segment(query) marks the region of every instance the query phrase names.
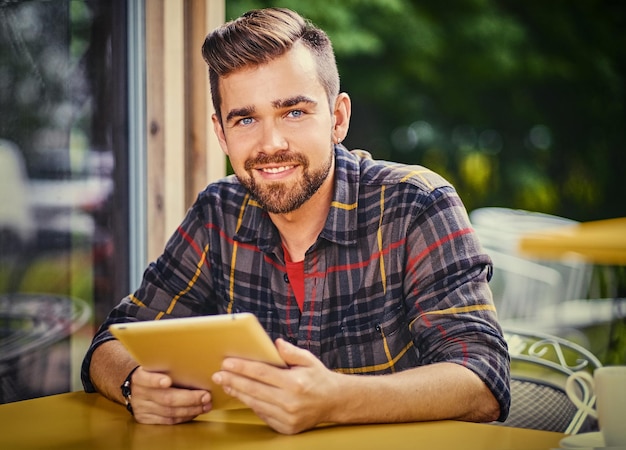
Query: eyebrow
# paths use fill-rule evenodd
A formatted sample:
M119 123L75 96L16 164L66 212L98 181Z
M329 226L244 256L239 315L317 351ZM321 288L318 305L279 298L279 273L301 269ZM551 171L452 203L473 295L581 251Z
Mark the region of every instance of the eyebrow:
M277 108L282 108L295 106L299 104L304 103L315 105L318 103L314 100L304 95L300 95L289 98L277 100L272 103L273 107L279 109Z
M229 111L226 117L226 122L230 122L233 118L238 117L245 117L254 114L255 110L255 108L251 106L246 106L246 107L231 109L233 110Z

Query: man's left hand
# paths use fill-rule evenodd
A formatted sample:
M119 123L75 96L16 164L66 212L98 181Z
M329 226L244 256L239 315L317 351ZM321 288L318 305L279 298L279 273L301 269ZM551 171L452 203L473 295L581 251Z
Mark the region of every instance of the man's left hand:
M228 358L223 361L222 370L213 374L213 381L222 386L226 393L237 398L250 408L273 429L284 434L294 434L312 428L322 422L329 421L329 415L337 396L340 375L329 370L311 353L288 343L279 338L276 342L277 349L289 368L280 368L264 363L235 358Z

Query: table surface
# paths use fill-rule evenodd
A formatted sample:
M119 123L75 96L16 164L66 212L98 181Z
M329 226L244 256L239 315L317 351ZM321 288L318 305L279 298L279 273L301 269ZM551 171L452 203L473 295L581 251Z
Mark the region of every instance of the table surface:
M109 401L97 394L75 392L0 405L0 449L47 449L51 448L74 449L190 449L194 448L221 449L329 449L342 448L375 449L388 448L461 449L544 449L557 448L564 435L559 433L483 424L449 421L377 425L325 426L293 436L280 435L269 428L249 410L215 411L204 415L192 422L175 426L137 424L122 406Z
M520 252L527 255L544 259L559 259L570 256L585 260L591 263L602 265L626 265L626 217L587 222L555 228L544 231L535 231L521 237L519 243Z

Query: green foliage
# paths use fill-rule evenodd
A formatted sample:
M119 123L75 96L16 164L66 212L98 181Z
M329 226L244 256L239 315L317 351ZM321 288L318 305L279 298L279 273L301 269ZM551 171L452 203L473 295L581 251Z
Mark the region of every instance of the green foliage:
M624 95L626 61L625 6L608 0L553 0L549 2L501 0L318 0L314 2L257 0L227 2L227 17L232 19L248 9L278 5L294 9L327 31L334 44L342 79L342 88L352 96L354 106L353 119L346 145L369 149L376 157L426 165L448 177L455 184L469 209L492 204L549 212L581 220L587 220L626 215L626 185L621 182L621 152L626 146Z

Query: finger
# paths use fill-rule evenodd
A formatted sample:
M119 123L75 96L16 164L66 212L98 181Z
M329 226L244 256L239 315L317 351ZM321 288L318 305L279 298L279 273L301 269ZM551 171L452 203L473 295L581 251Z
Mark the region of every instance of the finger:
M133 402L134 415L137 422L147 424L176 424L191 421L200 415L210 411L210 406L206 407L200 405L169 407L158 404L147 402Z
M189 422L195 419L199 414L194 414L187 416L174 417L168 416L161 416L161 415L143 412L140 412L134 415L137 422L142 424L159 425L172 425Z
M272 386L280 386L283 381L284 371L290 369L280 368L266 363L236 358L226 358L222 364L222 370L219 372L226 372L238 375L258 382L264 384Z
M299 414L285 408L285 405L281 403L276 403L277 398L276 394L270 397L271 401L264 401L258 397L240 391L232 390L233 394L243 403L253 410L255 414L271 428L280 433L285 434L296 434L310 427L307 422L302 421Z
M288 378L284 372L289 372L289 369L278 369L270 366L271 372L275 372L278 374L271 379L271 383L248 377L235 372L223 371L216 373L213 378L216 383L221 385L225 393L239 400L265 421L265 417L276 417L286 413L285 406L293 402L292 394L289 390L285 390L281 384L288 384Z
M135 400L149 402L164 408L180 408L206 405L211 402L211 396L209 392L205 390L195 390L175 388L168 388L164 389L160 388L155 389L151 388L146 388L142 386L138 386L133 390L132 399Z
M240 401L253 411L257 416L273 429L284 434L292 434L295 432L292 423L293 415L285 410L279 399L284 392L270 386L230 373L224 372L220 374L216 374L216 378L219 378L226 392ZM258 386L261 386L261 390L257 390ZM256 387L252 387L255 383Z
M239 360L235 360L230 363L225 363L225 370L218 372L213 375L213 381L221 386L227 394L237 397L242 394L266 401L271 400L280 394L278 387L281 383L280 369L265 365L252 364L248 361Z
M133 390L131 402L135 417L139 423L179 423L188 421L199 415L207 412L211 410L212 406L210 392L203 390L194 390L175 388L152 388L141 386L136 386Z
M292 366L308 366L316 364L318 361L312 353L306 350L300 348L280 338L278 338L275 343L280 355L287 365Z
M133 373L131 382L133 387L139 385L147 387L156 388L167 388L172 386L173 382L171 378L167 375L162 373L155 372L151 372L144 370L141 366Z
M279 406L270 403L260 402L256 399L252 398L246 399L246 397L242 396L242 402L248 401L252 404L251 408L257 416L271 428L278 432L285 434L293 434L299 431L297 428L297 423L294 422L294 416L291 415Z

